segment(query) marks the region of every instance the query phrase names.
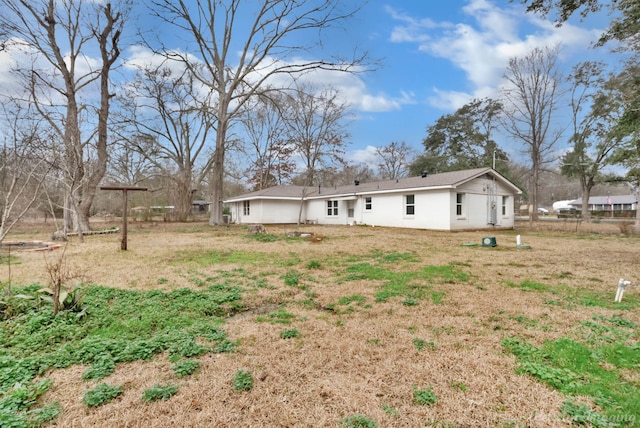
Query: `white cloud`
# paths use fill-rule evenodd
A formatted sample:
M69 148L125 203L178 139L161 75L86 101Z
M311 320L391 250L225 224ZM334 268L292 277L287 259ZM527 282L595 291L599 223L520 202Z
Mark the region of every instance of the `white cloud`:
M473 95L465 92L453 91L443 91L434 86L433 91L434 95L427 98L427 100L430 105L445 111L451 111L456 110L465 104L471 99L473 98Z
M402 92L397 96L390 96L384 93L371 94L359 73L365 71L356 69L354 73L319 69L297 76L297 83L305 83L320 89L330 87L337 90L344 103L349 105L351 111L364 112L382 112L400 110L404 104L416 104L415 95L410 92ZM178 61L167 61L165 57L154 53L147 48L138 45L129 47L129 54L124 63L124 69L135 72L142 68L163 66L178 74L184 71L184 65ZM266 57L260 66L247 76L247 80L256 82L277 67L296 64L308 63L310 59L295 58L285 63L281 60L270 57ZM291 87L293 83L291 77L285 74L274 74L265 82L276 87ZM200 62L195 56L175 51L180 55L189 55L191 61ZM207 92L203 87L203 93Z
M390 38L392 42L412 42L423 43L428 42L431 38L429 34L423 31L426 30L440 28L446 28L451 26L451 24L446 22L438 23L428 18L424 18L418 19L410 16L392 7L388 6L384 8L388 14L395 20L401 22L401 24L393 28Z
M365 147L367 148L355 150L349 153L349 160L358 163L370 164L375 163L377 157L376 147L375 147L369 145Z
M468 91L449 91L438 88L433 89L434 95L428 99L431 105L442 108L456 108L473 98L479 98L495 94L510 58L526 55L535 47L552 46L561 44L561 49L566 52L577 49L586 49L590 44L600 34L600 30L586 30L567 23L559 28L548 22L524 13L522 7L501 8L487 0L470 0L462 11L471 18L472 24L464 23L452 24L448 22L439 23L426 19L411 18L392 10L387 10L391 17L401 24L393 30L390 38L392 42L415 43L421 52L450 61L453 66L463 71L466 75ZM520 34L525 26L530 30L528 35Z

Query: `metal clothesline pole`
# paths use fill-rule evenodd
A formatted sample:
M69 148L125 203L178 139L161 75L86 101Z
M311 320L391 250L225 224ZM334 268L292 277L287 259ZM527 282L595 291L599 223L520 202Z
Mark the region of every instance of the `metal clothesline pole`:
M102 190L117 190L122 192L123 198L123 214L122 216L123 220L122 231L121 246L121 250L127 250L127 210L128 212L127 205L128 198L127 193L129 191L145 191L148 189L142 187L120 186L104 186L99 188Z

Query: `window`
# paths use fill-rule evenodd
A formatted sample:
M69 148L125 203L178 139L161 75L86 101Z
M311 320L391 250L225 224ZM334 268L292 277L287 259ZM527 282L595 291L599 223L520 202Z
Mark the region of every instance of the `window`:
M250 201L243 201L243 213L245 216L249 216L250 214Z
M415 195L405 195L405 214L408 215L414 215L415 213Z
M330 216L337 216L338 214L338 201L327 201L327 215Z
M507 207L508 197L506 196L502 196L502 215L505 216L507 215Z
M365 210L367 211L371 211L372 209L372 198L370 197L365 197Z
M460 193L456 193L456 215L458 216L462 216L464 211L463 210L464 194Z

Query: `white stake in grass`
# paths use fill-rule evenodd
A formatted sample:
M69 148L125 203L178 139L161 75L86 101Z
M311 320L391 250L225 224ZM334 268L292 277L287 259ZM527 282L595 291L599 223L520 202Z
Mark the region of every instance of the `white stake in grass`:
M630 281L620 278L618 284L616 295L614 302L621 302L622 300L623 295L627 286L630 286L635 285L630 282Z

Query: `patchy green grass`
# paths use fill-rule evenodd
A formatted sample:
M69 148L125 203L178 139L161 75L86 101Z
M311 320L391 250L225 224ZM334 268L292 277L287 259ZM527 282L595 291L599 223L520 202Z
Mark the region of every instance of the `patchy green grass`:
M155 385L152 387L147 389L143 392L142 399L144 401L151 402L161 400L165 400L165 401L169 399L178 392L178 386L174 385Z
M93 389L86 392L83 398L83 403L88 407L95 407L100 406L109 402L121 395L124 391L122 387L118 386L101 383Z
M266 253L250 252L223 250L203 250L187 250L177 251L172 262L173 264L192 263L201 266L207 266L225 264L232 264L253 265L269 261L270 255Z
M233 390L236 391L248 391L252 389L254 385L254 379L253 375L250 371L244 370L238 370L234 376L232 380Z
M301 337L301 333L296 329L295 328L291 329L287 329L280 332L280 337L283 339L288 339L297 338Z
M74 364L82 364L88 367L83 376L84 380L99 380L112 373L117 363L148 359L166 350L170 360L175 361L212 352L226 352L234 349L234 344L227 339L226 332L221 328L222 316L239 308L240 291L237 286L211 284L204 290L180 289L169 292L153 291L128 291L96 286L87 287L84 302L88 308L81 318L71 311L54 316L49 306L22 306L20 311L2 322L0 332L0 395L5 403L17 400L19 396L29 395L35 398L47 389L49 384L34 381L36 377L44 375L49 369L69 367ZM0 405L0 425L7 426L4 421L37 421L24 426L38 426L44 415L52 414L52 407L38 408L36 399L30 399L19 405ZM32 286L13 290L24 295L34 294L40 286ZM91 397L91 403L99 401L97 397Z
M366 301L366 297L361 295L354 294L354 295L345 296L340 298L339 297L338 304L341 305L348 305L352 303L354 303L359 306L363 306Z
M527 292L547 292L555 297L543 299L545 304L559 306L564 306L571 308L576 306L591 307L598 307L610 309L627 310L640 308L640 296L630 293L626 295L624 301L619 303L615 303L613 297L615 293L615 288L611 287L611 292L598 292L587 289L579 288L573 288L562 285L551 285L538 282L525 280L519 283L509 281L505 281L504 285L511 288L517 288Z
M640 342L636 324L618 316L609 318L597 316L590 320L580 323L577 338L564 337L535 346L520 338L514 337L503 340L502 345L519 359L518 373L529 375L545 383L570 397L589 397L596 410L569 401L564 410L577 423L582 423L588 418L593 426L618 426L610 422L620 421L633 415L640 415L640 383L624 381L623 371L640 376Z
M55 403L42 407L37 400L51 385L45 380L35 380L52 369L78 364L85 365L84 380L99 381L114 372L120 362L147 361L162 353L172 362L174 377L190 376L200 368L199 357L209 353L234 351L236 344L228 339L223 328L224 319L243 309L241 301L244 294L271 293L263 302L270 311L256 317L254 321L283 326L279 334L281 339L295 339L296 345L308 342L311 336L289 327L297 318L287 307L317 310L313 315L340 328L344 327L350 314L387 301L388 313L412 314L414 306L430 304L447 305L447 285L472 283L472 263L454 262L442 265L425 265L417 252L374 251L364 255L340 254L321 259L308 257L303 251L283 253L278 257L258 252L206 250L178 251L171 264L185 268L184 275L194 288L169 291L127 291L94 286L86 287L86 314L64 313L54 318L49 307L28 299L17 301L1 298L12 310L1 312L5 318L0 327L0 426L36 427L54 419L61 410ZM640 308L640 296L629 293L622 304L613 304L613 294L529 280L514 282L505 279L501 286L540 296L540 305L549 311L591 307L617 309L616 315L595 315L576 324L570 335L535 345L520 337L510 337L502 341L503 348L517 357L519 374L533 377L567 396L562 415L577 424L600 426L638 426L625 422L624 417L640 415L639 388L640 351L638 325L624 317L624 311ZM451 341L447 336L466 333L461 327L425 325L438 341L414 337L408 345L415 357L433 357ZM501 310L488 321L498 323L499 328L513 327L521 331L554 327L547 317L533 318ZM122 388L101 384L85 395L85 404L91 408L117 398ZM361 281L367 289L361 294L333 294L329 303L316 297L322 286L348 285L352 281ZM407 400L416 405L433 406L433 410L442 405L431 387L418 389L407 384ZM179 389L175 384L157 385L144 392L143 400L149 401L170 399ZM252 390L255 377L249 370L238 370L227 386L239 392ZM361 414L345 412L337 422L342 426L377 426L377 422ZM374 333L362 342L372 350L389 347L393 338ZM472 390L472 386L453 380L444 386L463 393ZM382 405L387 418L399 416L400 403L394 400L394 406ZM485 287L473 283L469 288L470 294L500 286L495 284ZM563 272L548 279L559 282L572 279L571 273ZM16 289L16 293L32 296L39 286ZM576 397L591 399L589 405L576 402ZM169 284L168 278L159 277L157 284ZM306 291L305 300L301 302L299 289ZM272 237L261 241L268 245Z
M341 428L378 428L378 423L374 420L364 415L360 414L355 414L346 417L339 422Z
M289 312L283 306L276 311L271 312L264 316L258 316L256 319L257 322L267 322L271 324L282 324L289 325L295 319L295 315Z
M425 389L419 389L414 386L413 392L413 396L416 404L429 406L437 403L438 399L434 392L432 386Z
M360 280L375 281L380 283L374 299L378 302L385 302L394 297L403 297L403 303L408 306L415 306L421 300L428 296L436 304L442 303L443 299L446 294L444 291L434 291L430 288L432 284L456 284L468 282L470 276L459 265L425 266L415 270L415 263L420 260L412 253L390 253L376 252L368 257L368 261L359 260L355 258L347 259L354 262L345 266L345 273L341 275L340 281L356 281Z

